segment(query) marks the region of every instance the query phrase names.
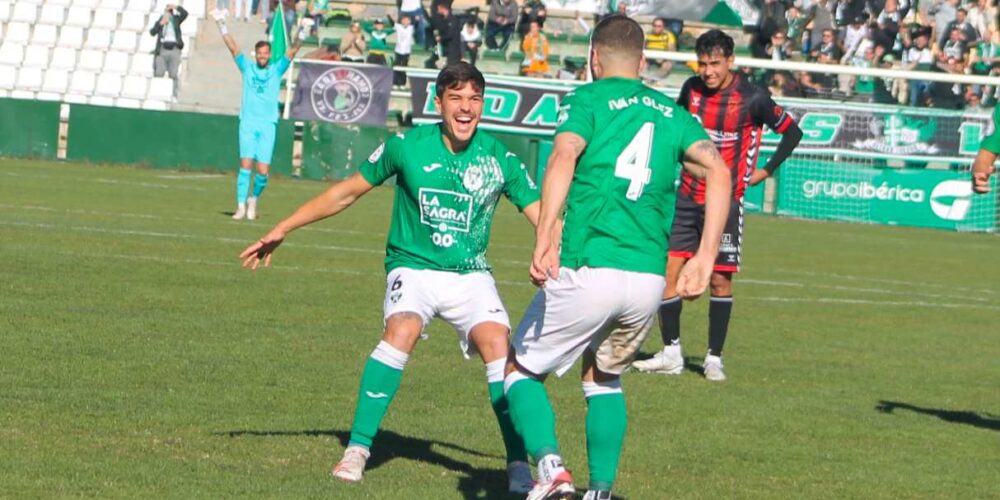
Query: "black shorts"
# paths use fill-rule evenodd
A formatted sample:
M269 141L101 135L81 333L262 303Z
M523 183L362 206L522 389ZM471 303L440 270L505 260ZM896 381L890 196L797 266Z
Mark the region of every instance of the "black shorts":
M699 248L705 216L705 206L698 204L688 197L678 196L670 238L669 257L691 258ZM741 199L731 201L729 216L725 225L714 270L718 272L739 272L741 263L741 253L743 233L743 203Z

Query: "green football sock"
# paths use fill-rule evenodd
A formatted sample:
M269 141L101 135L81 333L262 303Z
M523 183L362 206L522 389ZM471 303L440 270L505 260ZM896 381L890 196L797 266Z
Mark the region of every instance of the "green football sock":
M588 390L588 383L584 382L584 389L587 399L586 431L588 460L590 471L590 490L611 490L616 476L618 464L627 426L627 414L624 396L619 386L616 392L606 392L599 389L593 392ZM598 388L603 388L595 383L589 383Z
M388 408L400 385L404 366L408 358L407 354L382 341L367 361L362 374L357 404L349 444L370 448Z
M497 418L506 451L507 463L518 461L527 461L527 453L525 449L524 443L520 436L516 431L509 411L507 399L504 395L504 384L502 380L488 383L488 389L492 408Z
M511 417L518 434L522 437L527 451L535 461L549 454L558 454L558 444L555 431L555 416L543 384L539 381L527 377L517 372L507 375L505 382L505 388Z

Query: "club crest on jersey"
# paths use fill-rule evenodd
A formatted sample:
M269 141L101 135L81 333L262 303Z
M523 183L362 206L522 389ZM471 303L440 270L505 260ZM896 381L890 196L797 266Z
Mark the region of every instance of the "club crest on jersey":
M477 166L470 166L465 171L463 175L463 184L466 189L471 192L477 191L483 187L484 181L484 174L481 168Z

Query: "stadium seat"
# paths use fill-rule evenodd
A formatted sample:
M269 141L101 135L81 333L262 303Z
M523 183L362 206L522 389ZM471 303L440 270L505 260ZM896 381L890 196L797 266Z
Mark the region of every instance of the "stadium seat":
M45 74L42 86L42 91L60 94L66 93L69 83L69 74L66 70L53 69L49 69Z
M97 8L98 0L73 0L73 5L87 8L92 10Z
M72 5L72 1L70 0L48 0L44 3L47 5L52 5L64 7L68 7Z
M74 26L65 26L61 28L57 46L75 49L80 49L83 45L83 28Z
M0 23L4 22L8 22L10 20L11 12L11 6L10 2L4 1L0 3Z
M115 106L114 105L114 99L110 97L102 96L92 96L88 99L88 103L92 105L111 107Z
M49 50L47 46L31 45L25 48L23 63L22 64L23 67L29 67L44 68L49 66Z
M111 97L117 97L120 95L122 83L122 79L121 75L103 73L98 75L97 81L94 93L95 95Z
M17 68L13 66L0 65L0 89L11 90L15 89Z
M143 13L132 11L127 11L122 14L120 29L138 33L146 32L146 15Z
M38 92L33 99L41 101L50 101L57 102L62 100L62 94L58 93L50 92L42 92Z
M11 17L11 22L35 23L37 19L38 11L37 5L21 1L14 2L14 8Z
M118 98L116 101L116 106L122 108L141 109L141 101L136 99L128 98Z
M136 51L137 41L137 36L135 32L131 31L118 30L114 32L111 49L114 50L132 53Z
M121 96L126 98L143 99L146 97L149 78L141 76L128 75L124 79L121 92Z
M21 3L29 4L40 5L44 3L44 0L17 0Z
M14 99L31 100L35 100L35 93L31 91L21 90L13 90L10 94L10 98Z
M63 102L75 104L87 104L88 100L88 96L77 94L68 93L63 95Z
M126 4L126 0L100 0L100 7L106 9L110 9L119 12L125 10Z
M96 50L82 50L80 54L79 60L77 64L77 69L86 71L99 72L102 70L104 63L104 52Z
M56 46L58 30L57 26L53 25L36 24L32 36L32 44L42 46L51 47Z
M133 55L129 74L147 77L153 77L154 61L154 57L152 54L144 53L138 53Z
M71 79L68 93L79 95L88 96L94 93L96 78L95 74L93 72L77 70L73 73Z
M139 43L138 52L145 54L151 54L155 50L156 44L156 37L152 36L147 32L143 32L139 37Z
M86 48L101 50L107 50L110 44L111 32L105 29L91 28L88 32L87 38L84 44L85 49Z
M126 10L146 14L150 12L153 5L150 0L130 0L127 5Z
M24 47L18 44L4 43L0 48L0 65L16 66L20 66L24 59Z
M117 12L109 9L99 9L94 12L94 16L91 25L92 28L101 28L111 30L117 29Z
M30 37L30 25L26 23L16 22L11 22L7 24L5 36L3 42L22 45L27 45Z
M38 24L48 24L56 26L61 26L65 19L66 10L63 6L51 4L44 4L42 8L40 16L38 20Z
M39 68L21 68L18 72L16 84L16 89L35 92L40 91L43 80L42 70Z
M60 47L54 49L52 56L50 67L56 69L62 69L71 71L76 68L76 51L72 49Z
M142 104L142 108L148 110L167 111L167 106L166 102L162 101L154 100L145 100Z
M103 71L105 73L117 75L123 75L128 73L128 53L117 51L110 51L106 53Z
M164 101L166 102L172 99L174 81L167 77L162 77L160 78L154 78L150 80L149 91L147 95L148 99Z
M69 8L65 21L65 26L74 26L84 28L91 26L91 9L80 6L73 6Z

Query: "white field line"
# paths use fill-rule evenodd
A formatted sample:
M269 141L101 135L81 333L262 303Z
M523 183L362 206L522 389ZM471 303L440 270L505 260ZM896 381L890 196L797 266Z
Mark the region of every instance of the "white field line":
M891 301L860 299L826 298L780 297L767 297L749 296L738 300L760 301L766 302L801 303L813 303L857 305L897 306L908 307L947 308L961 308L995 310L1000 311L1000 306L980 304L945 303L937 302L911 301Z
M170 174L168 175L158 175L157 177L162 179L183 180L215 179L220 179L231 178L224 174Z
M1000 289L983 289L953 286L937 283L931 283L889 279L885 279L836 273L819 273L811 271L802 271L783 269L774 269L779 273L794 274L813 277L822 277L865 282L904 286L934 288L942 288L954 291L963 292L995 294L1000 295Z
M837 285L830 285L814 283L806 283L748 279L740 279L733 280L737 283L742 283L765 286L777 286L809 289L816 288L858 293L886 294L896 296L924 297L929 298L966 300L978 302L992 302L991 298L971 297L964 295L939 294L910 291L903 292L878 288L866 288Z

